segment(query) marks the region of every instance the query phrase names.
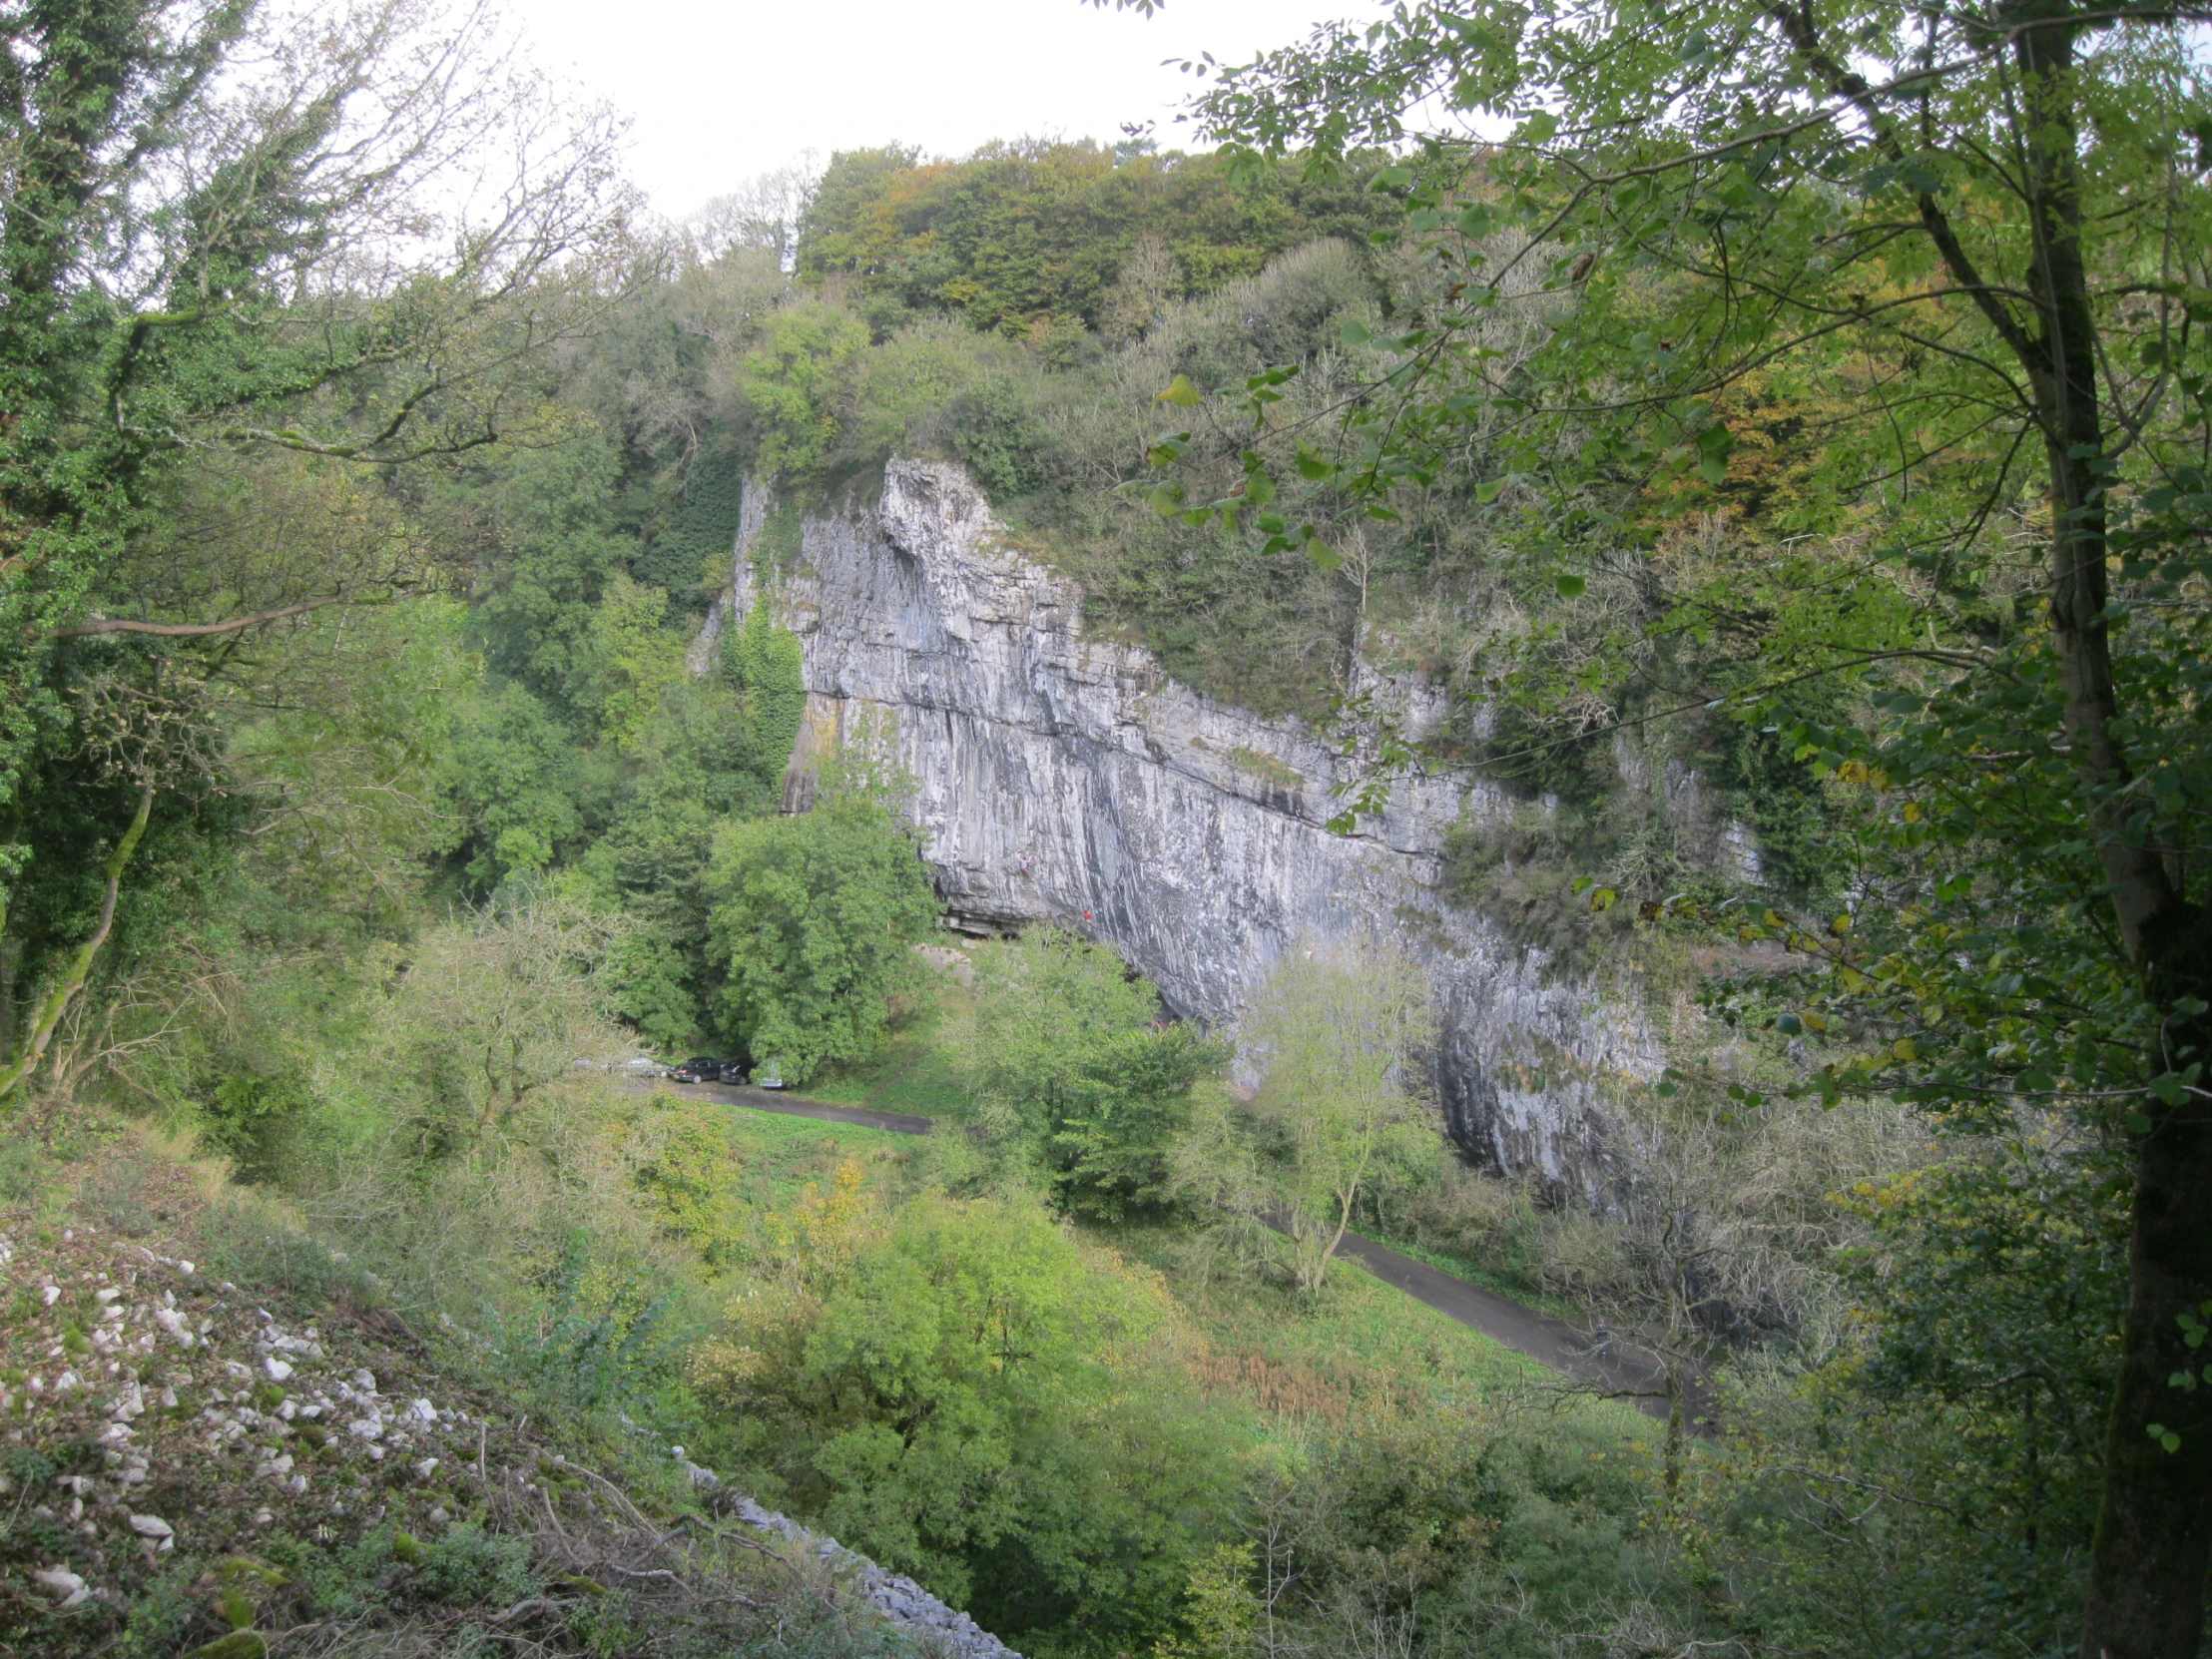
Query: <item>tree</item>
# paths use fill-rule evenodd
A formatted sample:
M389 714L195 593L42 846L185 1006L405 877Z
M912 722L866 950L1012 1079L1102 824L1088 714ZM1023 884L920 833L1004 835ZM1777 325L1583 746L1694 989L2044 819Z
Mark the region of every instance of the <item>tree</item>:
M574 736L525 688L510 681L474 689L455 709L450 757L455 793L468 810L478 846L467 870L479 891L489 891L508 871L538 872L573 846L585 828L579 808L585 765Z
M1277 1142L1267 1189L1292 1240L1294 1278L1306 1292L1318 1290L1392 1132L1418 1124L1427 1055L1434 1041L1434 1017L1426 977L1397 947L1377 943L1358 948L1306 942L1285 953L1239 1031L1264 1071L1256 1112Z
M524 687L584 733L591 731L611 689L599 684L609 665L602 608L639 552L637 541L614 524L621 465L605 435L579 422L558 442L473 455L449 468L441 495L453 498L445 531L455 542L481 549L471 582L471 624L492 670ZM446 501L434 499L430 516L435 521ZM640 596L633 587L625 596L634 608Z
M1084 1251L1034 1204L915 1198L871 1236L848 1225L844 1185L800 1207L792 1232L814 1246L782 1292L752 1295L731 1304L732 1335L709 1363L710 1393L741 1410L745 1448L788 1482L799 1506L831 1532L1014 1636L1056 1628L1083 1632L1098 1652L1131 1651L1172 1620L1185 1560L1231 1487L1229 1445L1184 1382L1155 1359L1168 1305L1156 1280L1109 1257Z
M737 375L737 391L758 432L754 463L761 476L803 485L816 482L829 458L849 398L857 360L868 344L868 328L844 308L821 299L795 299L777 308L768 316L760 342L741 359Z
M424 1159L464 1153L513 1124L531 1099L580 1064L610 1064L627 1046L609 1019L609 992L599 969L621 935L619 924L556 900L507 901L426 933L413 949L389 992L373 1013L369 1047L373 1088L392 1095Z
M778 1066L787 1081L801 1082L827 1062L860 1060L873 1052L889 1022L892 998L914 982L920 969L910 947L925 938L939 911L935 889L910 836L887 810L864 796L838 793L807 815L728 825L718 833L707 883L717 902L711 916L711 954L727 971L712 1005L721 1025L759 1062Z
M1213 155L1154 154L1128 146L1027 141L989 145L960 161L928 161L900 148L836 153L816 187L799 224L795 266L803 279L843 279L881 333L902 312L957 314L972 326L1015 336L1065 320L1095 327L1116 309L1111 290L1140 250L1154 302L1177 293L1207 292L1258 272L1275 256L1322 237L1362 239L1388 219L1388 204L1363 187L1383 158L1368 156L1339 176L1306 175L1296 165L1252 170L1239 180Z
M991 953L981 970L971 1066L976 1094L986 1107L1009 1118L1042 1157L1064 1204L1118 1221L1129 1207L1157 1206L1167 1198L1172 1145L1188 1119L1192 1089L1221 1058L1219 1050L1187 1025L1163 1021L1156 988L1129 970L1113 950L1061 929L1030 933L1011 949Z
M527 76L497 72L475 19L439 20L418 0L383 0L334 18L261 12L251 1L57 0L13 9L0 26L0 148L10 159L0 207L0 781L13 809L5 874L17 889L42 817L72 811L43 788L78 747L84 710L124 700L207 725L186 688L205 688L246 636L324 608L397 591L408 574L379 561L196 560L206 545L168 534L177 499L244 451L379 467L490 444L531 422L509 420L506 397L519 370L605 304L587 254L619 230L626 204L607 167L612 134L604 118L559 110ZM18 1098L51 1014L64 1012L111 933L149 814L130 811L102 863L107 895L90 930L25 969L51 983L0 1074L0 1106ZM509 172L488 171L474 196L431 187L452 162L498 153ZM156 799L194 780L141 759L135 777Z
M1638 543L1697 486L1726 491L1759 400L1788 417L1819 395L1834 399L1798 500L1762 555L1672 606L1676 627L1749 627L1765 639L1767 677L1738 706L1871 799L1921 885L1888 949L1815 951L1848 999L1865 1048L1825 1080L1977 1111L2014 1097L2054 1101L2129 1142L2133 1189L2128 1302L2082 1634L2087 1659L2172 1659L2197 1652L2212 1536L2212 1429L2167 1382L2190 1366L2186 1337L2212 1287L2212 1091L2205 1088L2212 949L2204 901L2206 618L2206 191L2198 139L2212 115L2186 12L2018 0L1989 7L1660 3L1626 6L1411 8L1363 32L1340 26L1221 77L1203 105L1212 130L1253 157L1379 141L1413 147L1382 182L1406 194L1406 231L1453 274L1437 305L1385 341L1395 361L1302 466L1373 504L1466 463L1461 436L1497 414L1472 502L1523 522L1522 550L1554 562L1563 596L1585 585L1575 563ZM1959 601L1988 592L2006 534L2039 536L2045 553L2030 627ZM1874 729L1790 718L1793 685L1853 675L1885 719ZM1305 529L1268 517L1263 483L1218 502L1164 508L1253 518L1275 548L1309 542ZM1541 316L1547 343L1504 368L1485 331L1514 307ZM1422 109L1465 113L1504 135L1478 152L1453 130L1412 131ZM1292 433L1266 434L1252 476L1289 462ZM1869 622L1856 600L1887 589L1904 599ZM1272 384L1243 389L1263 425Z

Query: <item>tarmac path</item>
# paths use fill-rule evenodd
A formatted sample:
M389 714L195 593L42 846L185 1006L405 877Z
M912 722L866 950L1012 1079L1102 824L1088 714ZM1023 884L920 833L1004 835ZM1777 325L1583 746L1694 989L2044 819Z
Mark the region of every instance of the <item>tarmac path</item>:
M1663 1370L1653 1357L1602 1332L1593 1334L1525 1306L1496 1291L1463 1280L1356 1234L1347 1233L1336 1254L1358 1261L1376 1278L1466 1327L1570 1379L1612 1396L1625 1398L1652 1415L1665 1416ZM678 1094L785 1115L920 1135L935 1129L931 1118L833 1104L778 1091L720 1084L665 1085Z

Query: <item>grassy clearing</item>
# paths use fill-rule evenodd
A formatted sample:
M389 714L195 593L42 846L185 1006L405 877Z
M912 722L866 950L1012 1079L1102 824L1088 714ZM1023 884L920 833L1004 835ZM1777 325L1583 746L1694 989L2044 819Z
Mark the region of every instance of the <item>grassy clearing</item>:
M871 1169L901 1161L911 1152L913 1137L864 1126L827 1123L736 1106L726 1108L726 1130L739 1167L740 1196L749 1209L764 1214L787 1210L809 1185L828 1186L840 1164L850 1160Z
M1195 1230L1180 1224L1134 1224L1086 1230L1093 1239L1163 1272L1206 1351L1198 1363L1208 1382L1242 1391L1273 1409L1335 1414L1358 1405L1448 1407L1479 1401L1561 1399L1561 1408L1595 1426L1642 1442L1651 1424L1631 1407L1566 1395L1557 1374L1377 1280L1356 1262L1339 1260L1316 1299L1245 1274L1211 1279L1192 1267Z
M976 991L944 972L937 972L912 1007L895 1018L890 1037L880 1056L862 1065L838 1067L808 1083L808 1096L834 1104L923 1116L953 1122L973 1121L976 1106L963 1080L960 1056L970 1031L977 1002ZM964 948L970 959L993 947L988 941Z

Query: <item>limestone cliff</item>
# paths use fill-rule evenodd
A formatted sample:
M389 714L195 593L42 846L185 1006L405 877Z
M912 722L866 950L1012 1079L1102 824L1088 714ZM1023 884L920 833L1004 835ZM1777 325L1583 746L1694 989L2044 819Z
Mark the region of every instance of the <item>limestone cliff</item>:
M1114 944L1187 1016L1232 1023L1277 954L1303 938L1391 933L1430 966L1442 1010L1437 1089L1452 1135L1478 1161L1599 1196L1626 1149L1609 1097L1657 1074L1663 1059L1639 1008L1556 971L1481 919L1438 901L1439 854L1449 826L1506 810L1504 798L1477 778L1450 775L1398 781L1387 812L1346 836L1324 828L1340 808L1330 789L1357 766L1305 724L1229 708L1171 680L1144 649L1085 635L1078 589L1013 549L975 485L955 466L894 460L877 506L806 519L796 565L771 579L770 601L802 641L811 711L799 758L862 726L883 736L919 783L913 811L946 901L956 914L994 925L1052 918ZM748 501L731 594L711 619L696 660L703 669L728 615L742 616L757 596L753 547L765 514ZM1399 687L1410 722L1419 723L1418 693Z

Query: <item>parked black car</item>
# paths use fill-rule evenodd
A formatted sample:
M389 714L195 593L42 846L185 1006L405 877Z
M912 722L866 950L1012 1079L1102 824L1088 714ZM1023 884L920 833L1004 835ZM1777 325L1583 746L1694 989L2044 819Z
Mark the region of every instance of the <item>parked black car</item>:
M679 1083L693 1083L720 1081L722 1062L711 1057L695 1056L676 1065L671 1072L672 1079Z
M748 1079L748 1068L742 1061L730 1060L722 1063L719 1068L718 1079L721 1083L728 1085L744 1085Z

